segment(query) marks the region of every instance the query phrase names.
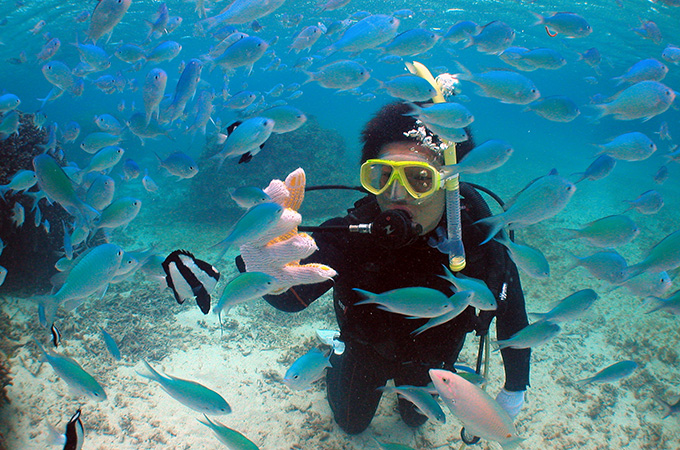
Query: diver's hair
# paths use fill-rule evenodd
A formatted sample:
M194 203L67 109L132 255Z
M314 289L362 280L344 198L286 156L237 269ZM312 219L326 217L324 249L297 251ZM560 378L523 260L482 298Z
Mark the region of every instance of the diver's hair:
M395 142L419 142L416 137L409 137L404 134L412 130L418 128L415 117L407 115L412 109L409 104L401 102L394 102L383 106L365 126L361 134L362 148L361 159L360 163L362 164L369 159L377 158L384 145ZM465 130L469 138L467 141L457 144L457 159L460 161L474 146L471 131L466 126ZM430 131L430 135L437 136Z

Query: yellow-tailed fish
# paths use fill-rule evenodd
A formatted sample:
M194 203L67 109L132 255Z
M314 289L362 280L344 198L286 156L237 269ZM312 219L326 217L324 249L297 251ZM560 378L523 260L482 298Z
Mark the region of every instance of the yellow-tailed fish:
M142 204L141 200L129 197L125 197L118 199L106 207L102 212L100 217L95 222L95 228L115 228L125 226L135 218L141 209Z
M220 394L196 382L182 379L160 373L155 370L145 361L143 361L147 369L150 373L149 375L136 372L143 377L158 382L167 393L181 403L194 410L205 414L218 415L222 415L231 413L231 409L228 403L224 400Z
M254 206L245 213L232 228L228 236L223 240L214 246L220 249L220 259L232 245L238 245L256 240L256 239L269 231L277 222L285 209L277 203L271 202L266 202Z
M99 383L72 358L58 354L50 350L46 350L41 344L35 341L43 355L43 360L49 363L57 374L75 393L79 394L86 395L97 401L102 401L107 398L106 393Z
M545 320L541 320L523 328L508 339L491 342L497 350L506 348L521 349L535 347L543 344L549 341L555 337L560 333L561 328L558 324Z
M120 265L124 252L121 248L113 244L102 244L92 249L77 262L69 272L64 283L58 291L51 295L38 297L38 301L42 305L47 321L46 325L50 325L57 308L61 303L68 311L80 305L86 297L99 291L104 291L115 275Z
M305 390L311 388L312 383L316 381L322 377L326 368L331 366L329 359L330 355L325 355L320 349L314 348L297 359L286 372L283 382L292 390Z
M469 303L476 308L482 310L496 310L497 306L497 302L496 299L484 281L466 276L460 273L456 276L451 272L447 266L443 266L446 274L440 277L448 281L454 285L457 292L466 291L471 291L474 293L470 299Z
M83 217L93 217L100 214L90 206L82 201L76 194L72 181L66 174L53 157L46 154L40 154L33 159L33 163L38 185L48 199L58 203L72 215L79 215Z
M394 393L414 404L420 412L429 418L437 421L443 424L446 423L446 418L444 413L434 397L426 387L417 386L401 385L403 386L387 387L378 388L386 393Z
M201 419L196 419L202 424L210 428L214 433L217 439L224 444L231 450L260 450L257 446L242 434L237 431L227 427L219 422L213 421L205 415L204 416L206 421L202 421Z
M259 272L245 272L240 274L226 285L217 304L214 309L214 313L221 317L222 310L226 315L232 307L245 302L259 298L271 291L274 286L275 278L265 273Z
M424 287L407 287L388 291L380 294L378 294L355 288L353 290L367 298L354 304L354 306L373 304L378 305L377 308L397 314L408 316L427 318L438 317L449 312L453 307L452 303L445 294L435 289Z

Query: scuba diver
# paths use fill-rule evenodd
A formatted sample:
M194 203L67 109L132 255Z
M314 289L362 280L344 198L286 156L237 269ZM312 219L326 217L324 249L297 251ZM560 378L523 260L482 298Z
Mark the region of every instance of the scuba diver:
M454 364L470 331L485 337L494 316L498 340L507 339L528 325L523 295L517 269L502 245L493 240L481 245L488 232L487 227L474 222L490 215L489 207L474 187L460 182L460 205L462 238L466 253L466 264L462 274L485 282L497 301L497 310L477 312L471 305L455 318L418 334L416 330L426 323L427 319L415 319L381 309L375 304L356 304L366 298L355 289L379 293L406 287L429 287L451 296L451 284L442 277L450 257L431 244L441 240L442 230L446 228L446 198L441 168L444 164L439 138L409 116L410 105L402 103L392 103L382 107L362 131L361 184L369 194L355 203L346 216L329 219L312 234L318 250L289 268L294 271L281 283L278 295L264 295L265 300L281 311L294 312L302 310L332 288L336 316L345 350L341 353L332 352L326 377L328 400L336 422L347 434L359 434L368 427L376 411L385 385L391 378L396 385L426 386L430 382L429 369L440 368L455 371ZM505 383L496 400L514 418L520 411L529 382L530 349L501 349L505 372ZM262 255L243 247L236 263L241 271L267 271L267 263L258 260ZM404 422L411 427L421 426L427 419L410 401L398 398L399 411ZM311 281L294 269L329 270L330 274ZM461 160L474 146L468 129L469 139L455 147ZM347 231L369 224L383 231L368 234Z

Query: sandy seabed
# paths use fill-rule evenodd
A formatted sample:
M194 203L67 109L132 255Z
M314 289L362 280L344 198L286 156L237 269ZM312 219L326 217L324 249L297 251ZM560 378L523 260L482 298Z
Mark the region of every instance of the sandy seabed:
M112 285L104 299L91 298L74 313L57 317L64 341L58 350L73 357L105 387L109 399L100 403L73 395L48 364L40 365L33 336L47 345L50 333L36 325L35 306L29 299L1 298L2 310L11 318L13 335L3 337L13 350L9 356L13 385L7 388L11 403L0 410L2 431L9 449L49 449L47 423L54 425L62 432L69 417L80 407L86 432L85 450L225 448L208 428L196 421L203 416L174 400L156 383L139 376L144 360L165 373L199 382L221 394L233 408L231 415L211 417L245 435L262 449L377 449L372 437L421 449L461 449L460 424L447 410L447 424L428 422L417 430L401 423L394 396L384 396L370 428L359 436L346 436L333 421L326 399L324 380L317 382L311 390L292 392L280 381L292 362L318 343L314 330L336 327L329 293L300 314L280 313L261 300L234 308L225 319L222 336L216 315L203 316L194 304L176 305L170 292L138 274L132 281ZM622 289L606 292L611 288L579 267L565 276L559 248L545 252L553 265L553 275L548 282L522 277L529 312L546 312L551 304L577 290L591 287L601 295L591 310L579 321L563 325L563 332L552 341L533 350L531 386L526 403L516 422L525 449L670 449L680 449L680 417L662 418L663 411L652 395L674 403L680 393L680 359L677 348L680 337L677 318L663 312L645 315L640 301ZM614 383L579 387L574 383L617 361L634 359L640 366L632 376ZM504 381L500 353L491 353L488 391L495 395ZM106 351L98 327L105 327L119 342L123 361L115 361ZM518 234L539 248L555 237L536 226ZM180 246L185 232L156 230L168 251ZM459 362L474 366L478 338L470 335ZM231 253L218 265L227 281L235 275ZM121 244L130 249L145 245L148 238L132 238L134 228ZM203 236L195 247L206 249L215 238ZM499 444L483 442L471 448L500 449ZM551 226L573 226L567 218Z

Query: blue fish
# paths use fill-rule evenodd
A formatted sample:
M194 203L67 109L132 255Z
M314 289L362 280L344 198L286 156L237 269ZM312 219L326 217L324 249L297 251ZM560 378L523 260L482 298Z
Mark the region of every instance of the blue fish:
M107 348L114 359L119 360L121 359L121 355L120 351L116 342L113 338L104 328L100 327L102 333L102 337Z
M292 390L305 390L311 388L312 383L321 378L323 375L325 368L330 367L329 356L325 355L321 350L314 348L296 360L286 372L283 382Z

